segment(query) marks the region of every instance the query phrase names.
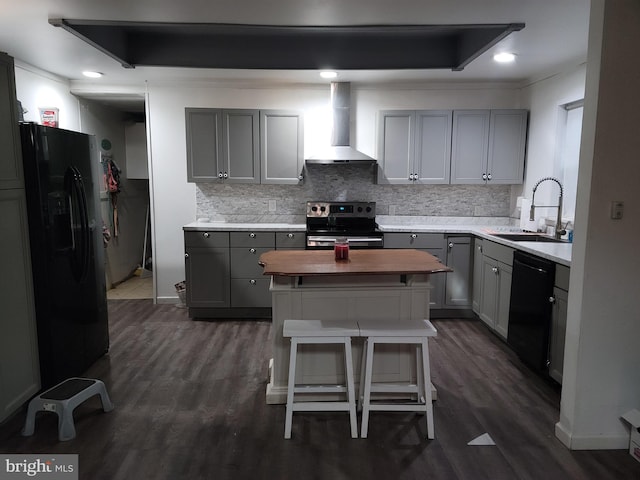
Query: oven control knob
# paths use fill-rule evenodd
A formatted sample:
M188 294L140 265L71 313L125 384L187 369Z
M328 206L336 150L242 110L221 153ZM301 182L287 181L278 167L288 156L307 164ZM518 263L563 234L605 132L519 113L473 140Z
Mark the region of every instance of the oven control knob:
M372 207L368 206L366 208L366 212L369 213L370 213L372 209L370 208Z
M311 209L314 213L315 212L318 210L318 207L314 205L314 206L311 207Z
M364 209L360 206L357 208L358 212L362 212L363 210Z
M326 208L325 206L321 206L320 209L321 212L325 212Z

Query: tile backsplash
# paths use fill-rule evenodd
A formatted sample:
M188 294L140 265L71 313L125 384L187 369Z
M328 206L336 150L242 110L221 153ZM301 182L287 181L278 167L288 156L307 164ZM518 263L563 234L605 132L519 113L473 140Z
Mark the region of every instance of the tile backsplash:
M198 218L206 217L213 221L248 222L305 223L305 203L310 200L355 201L375 201L378 215L445 217L510 217L510 185L381 185L374 183L374 171L372 166L330 165L307 165L304 184L300 185L269 185L197 183L197 207L196 214ZM270 204L275 207L275 211L269 211Z

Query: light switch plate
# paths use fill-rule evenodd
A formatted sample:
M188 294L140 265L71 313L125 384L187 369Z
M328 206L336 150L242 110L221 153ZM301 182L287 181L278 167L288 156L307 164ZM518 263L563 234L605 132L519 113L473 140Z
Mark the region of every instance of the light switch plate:
M618 220L623 218L623 215L624 205L622 201L612 201L611 204L611 219Z
M268 211L271 212L275 212L276 210L276 200L269 200L268 203Z

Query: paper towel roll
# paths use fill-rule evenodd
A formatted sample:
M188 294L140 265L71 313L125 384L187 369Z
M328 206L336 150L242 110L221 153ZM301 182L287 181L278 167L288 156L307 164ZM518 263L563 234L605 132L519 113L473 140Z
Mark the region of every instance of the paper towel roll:
M523 230L530 231L534 232L537 231L538 217L539 219L538 212L535 212L535 218L532 222L530 219L530 214L531 200L529 199L523 198L521 204L520 227Z

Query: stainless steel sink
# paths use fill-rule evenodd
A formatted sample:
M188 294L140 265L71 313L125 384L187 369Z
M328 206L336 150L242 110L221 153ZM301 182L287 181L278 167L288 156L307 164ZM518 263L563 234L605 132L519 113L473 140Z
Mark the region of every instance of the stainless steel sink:
M492 234L493 236L507 240L518 242L526 241L533 242L563 243L568 243L567 240L557 239L553 237L546 235L534 233L495 233L497 234Z

